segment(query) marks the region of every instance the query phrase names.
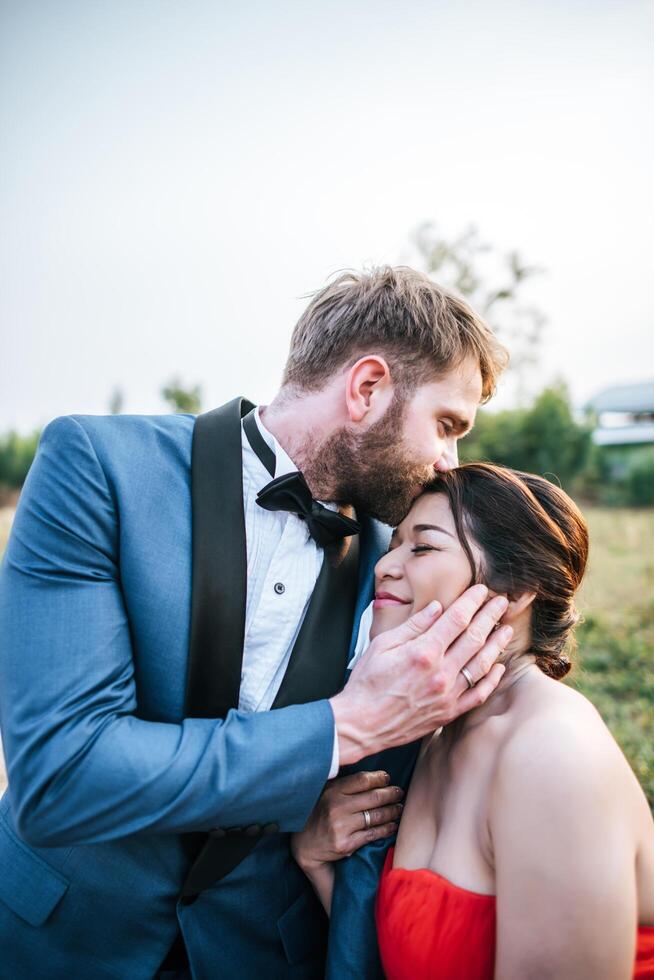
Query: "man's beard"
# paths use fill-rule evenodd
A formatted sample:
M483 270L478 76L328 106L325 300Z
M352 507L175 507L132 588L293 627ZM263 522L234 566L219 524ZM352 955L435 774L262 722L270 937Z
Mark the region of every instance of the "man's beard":
M396 393L385 415L377 422L359 435L344 426L333 433L317 446L305 447L303 473L312 491L318 499L335 501L353 505L359 514L366 513L391 526L396 527L407 514L415 498L424 486L435 477L434 465L417 466L410 460L404 441L404 420L407 398Z

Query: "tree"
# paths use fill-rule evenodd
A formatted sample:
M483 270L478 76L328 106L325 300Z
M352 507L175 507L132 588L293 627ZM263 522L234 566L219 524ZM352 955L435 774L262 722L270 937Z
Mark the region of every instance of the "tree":
M439 283L454 290L469 300L471 304L486 320L511 353L511 368L517 373L519 392L524 390L526 372L537 363L546 317L537 307L523 303L522 296L524 284L543 269L526 264L515 250L503 255L490 245L481 241L476 227L472 225L455 239L448 241L438 231L434 224L427 222L418 227L412 236L412 244L418 254L418 260L426 272L438 279Z
M40 436L38 431L28 436L21 436L16 431L11 431L0 438L0 489L5 488L13 490L20 488L23 484L34 457Z
M169 381L167 385L162 388L161 393L164 399L169 405L172 412L181 413L197 414L201 411L202 397L201 387L197 385L191 388L185 388L179 378L175 377Z
M124 405L124 393L120 387L116 386L113 390L109 402L109 410L111 414L118 414L122 413Z
M591 428L586 424L577 423L572 412L568 391L563 382L541 391L529 407L492 413L481 411L471 435L460 443L461 461L488 461L548 477L569 489L587 465L591 446Z

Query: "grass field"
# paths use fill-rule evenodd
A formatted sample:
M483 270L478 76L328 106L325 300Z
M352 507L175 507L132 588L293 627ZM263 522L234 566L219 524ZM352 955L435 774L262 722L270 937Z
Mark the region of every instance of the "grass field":
M585 619L578 631L578 664L569 681L595 704L628 758L654 810L654 510L590 509L585 512L590 525L591 551L589 570L578 602Z
M577 635L579 646L576 667L568 680L595 704L627 756L654 810L654 510L631 510L587 508L585 512L591 529L591 554L588 574L579 598L579 606L584 618ZM0 555L8 534L13 511L0 509Z

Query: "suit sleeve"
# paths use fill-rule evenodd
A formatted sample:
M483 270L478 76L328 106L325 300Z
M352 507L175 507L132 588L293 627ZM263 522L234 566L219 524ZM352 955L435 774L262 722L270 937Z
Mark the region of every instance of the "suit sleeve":
M151 722L138 718L130 629L120 587L117 506L86 431L75 418L61 418L48 425L21 496L0 574L0 711L11 804L21 835L36 846L92 843L137 833L167 833L274 822L284 831L301 830L327 778L332 757L334 720L327 700L252 715L231 711L225 720L186 718L179 724Z

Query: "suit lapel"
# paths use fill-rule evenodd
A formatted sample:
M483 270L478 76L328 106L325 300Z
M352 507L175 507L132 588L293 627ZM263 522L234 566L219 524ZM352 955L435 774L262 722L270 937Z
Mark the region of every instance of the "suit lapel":
M341 689L347 661L348 642L350 635L356 599L360 545L357 536L349 539L349 546L343 556L339 546L327 548L320 573L298 636L281 686L273 705L274 708L329 698Z
M240 419L254 406L245 399L238 398L221 407L198 417L194 430L192 448L192 589L190 642L185 704L185 716L224 718L229 710L238 706L244 639L247 581L247 558L242 486L242 452Z

